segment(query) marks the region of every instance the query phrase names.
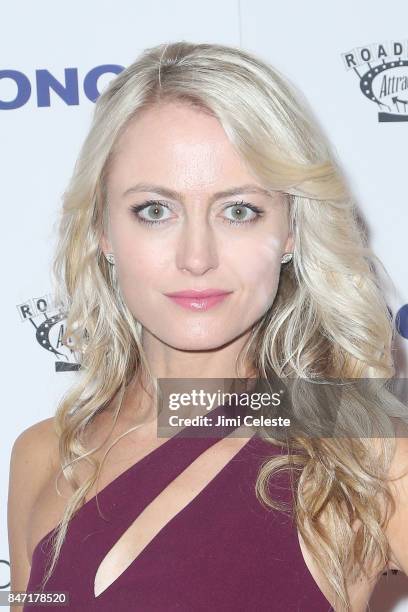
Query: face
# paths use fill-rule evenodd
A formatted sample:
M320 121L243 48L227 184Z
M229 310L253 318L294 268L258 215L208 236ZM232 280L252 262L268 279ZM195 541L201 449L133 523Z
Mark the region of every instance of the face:
M278 285L282 253L292 251L292 238L289 233L288 206L285 195L279 192L263 193L262 187L235 151L217 119L184 104L171 102L147 110L129 125L120 138L107 178L109 228L101 243L104 253L113 253L118 279L125 302L132 313L143 326L143 336L179 350L205 350L214 349L243 338L273 303ZM197 301L187 307L165 295L170 292L214 289L230 292L221 300Z

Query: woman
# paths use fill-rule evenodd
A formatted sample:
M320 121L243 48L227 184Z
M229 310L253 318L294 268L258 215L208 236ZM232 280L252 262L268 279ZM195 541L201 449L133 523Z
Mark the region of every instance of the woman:
M225 436L218 440L183 438L158 439L155 399L159 379L187 378L224 379L267 377L314 379L392 377L392 322L375 277L372 255L359 228L352 197L327 143L306 103L276 70L244 51L219 45L179 42L148 49L113 81L96 102L94 119L65 195L55 267L58 303L68 312L65 339L82 364L78 381L59 405L56 416L23 433L14 445L11 466L10 517L14 510L28 447L38 466L52 463L27 499L28 583L18 573L17 527L10 518L12 589L69 591L71 609L126 610L328 610L364 611L376 582L385 569L408 570L407 539L402 527L407 515L402 478L393 493L384 485L384 475L394 475L408 452L405 440L380 439L382 455L371 439L345 440L297 435L291 448L275 437ZM176 291L224 293L223 299L171 296ZM55 492L55 478L62 465L64 475L62 499ZM267 510L291 506L294 520ZM384 517L391 506L394 511L387 524ZM297 470L299 479L284 480Z

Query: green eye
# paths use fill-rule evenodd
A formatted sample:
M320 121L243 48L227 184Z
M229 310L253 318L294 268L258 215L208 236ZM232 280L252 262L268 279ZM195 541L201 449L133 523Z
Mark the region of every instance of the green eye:
M253 222L257 220L263 213L259 208L243 201L237 202L227 208L226 210L230 210L229 209L239 216L235 219L225 219L228 223L236 225ZM247 219L248 215L248 211L255 213L251 218Z
M134 213L139 221L146 224L151 225L157 225L166 222L168 218L162 219L157 219L157 217L152 219L146 219L139 214L144 210L148 210L150 209L153 214L153 218L155 215L155 213L160 212L160 209L167 208L169 211L169 207L165 204L159 201L153 200L149 200L143 204L136 206L132 206L131 209Z
M161 218L157 216L164 209L170 210L168 206L163 202L156 200L148 200L142 204L132 206L131 210L136 216L138 221L151 226L166 223L169 219L169 217ZM257 221L264 213L264 211L258 207L252 204L243 201L239 201L232 204L224 209L224 211L231 209L238 216L234 219L224 218L224 222L233 225L245 225ZM140 214L146 209L148 215L152 214L152 218L148 219ZM249 211L254 214L248 219Z

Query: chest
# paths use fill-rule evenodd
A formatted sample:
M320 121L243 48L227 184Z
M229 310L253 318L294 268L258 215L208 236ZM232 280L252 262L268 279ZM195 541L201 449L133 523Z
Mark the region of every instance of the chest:
M200 506L192 504L209 486L213 480L221 476L235 456L239 457L246 440L238 439L233 443L215 446L203 453L165 487L146 505L142 504L133 521L127 521L128 527L110 545L99 559L93 577L94 595L98 596L102 594L133 566L144 550L156 545L161 531L169 536L177 536L176 530L170 531L169 526L177 515L194 516L194 509ZM60 522L72 490L65 479L61 477L58 482L61 495L56 494L55 476L45 484L34 505L31 515L30 527L27 539L27 548L30 560L37 542ZM135 457L118 453L101 475L97 490L103 494L121 478L121 474L134 464ZM298 553L317 586L329 601L331 596L329 584L325 576L320 573L311 553L302 540L298 539ZM355 605L353 612L363 612L371 590L368 585L360 583L354 590L353 594ZM206 513L214 511L214 519L224 526L223 531L228 531L229 523L219 514L225 506L220 503L217 509L217 497L213 497ZM87 494L87 501L91 500L96 492L96 487ZM142 457L155 449L141 449ZM230 507L230 521L234 520L234 508ZM251 530L251 525L249 521L243 529ZM180 538L175 537L173 542L176 547ZM86 476L89 472L83 470L80 477ZM248 532L242 535L244 540L250 536ZM190 532L191 542L196 534ZM228 542L228 532L223 536ZM255 539L261 535L254 533ZM209 530L211 521L205 529ZM219 531L217 537L221 537Z

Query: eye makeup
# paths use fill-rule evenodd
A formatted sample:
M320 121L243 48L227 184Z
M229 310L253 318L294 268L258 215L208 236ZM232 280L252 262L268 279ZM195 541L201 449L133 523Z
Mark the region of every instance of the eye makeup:
M231 219L225 218L223 221L231 225L247 225L255 222L264 215L264 210L253 204L251 204L242 200L233 203L225 208L224 210L230 209L251 211L256 214L250 219ZM171 210L167 204L159 200L146 200L143 204L137 205L132 205L130 209L139 222L151 226L162 224L167 222L169 218L165 219L151 220L147 219L140 214L142 211L151 207L155 207L157 211L161 207Z

